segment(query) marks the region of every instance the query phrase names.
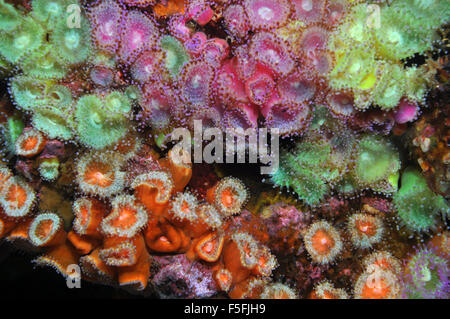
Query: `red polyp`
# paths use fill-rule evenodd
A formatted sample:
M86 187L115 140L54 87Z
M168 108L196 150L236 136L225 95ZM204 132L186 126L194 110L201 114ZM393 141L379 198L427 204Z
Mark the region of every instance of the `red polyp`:
M210 65L215 66L219 66L224 59L228 56L229 52L229 47L228 43L224 40L219 38L215 38L208 40L205 44L203 48L203 57Z
M225 20L225 24L229 32L233 35L237 37L242 38L246 36L250 28L246 14L244 8L240 5L231 5L226 8L223 14L224 20Z
M189 10L189 16L201 26L203 26L207 24L212 18L214 14L214 12L208 4L203 0L195 0L190 2Z
M162 59L162 55L161 52L150 50L146 50L140 54L131 68L131 74L134 79L140 82L147 82L160 74L160 67Z
M203 32L197 32L192 35L192 37L185 42L184 45L187 51L192 55L196 57L200 56L200 55L203 51L205 45L207 41L207 37L205 33Z
M225 103L244 102L248 102L247 94L246 93L244 84L239 77L237 72L236 65L236 57L225 62L222 67L216 75L215 82L215 87L220 97L221 101Z
M130 11L127 15L123 22L124 24L124 30L121 37L121 47L119 51L119 56L121 60L129 64L133 62L136 56L145 49L152 48L157 43L158 31L153 22L153 21L144 14L138 11Z
M255 72L257 64L257 62L254 58L250 56L249 52L248 47L247 45L242 45L235 50L234 54L236 58L236 69L238 74L241 78L242 80L246 80L253 76Z
M294 14L296 18L302 21L307 24L317 22L321 20L324 14L325 8L325 0L291 0L291 3L294 9Z
M315 26L307 28L303 33L301 41L301 48L307 57L319 50L325 49L327 45L328 36L328 32L324 29L320 27Z
M245 10L249 19L249 22L252 28L257 30L259 29L270 30L284 25L287 21L289 15L291 11L291 7L288 0L245 0L244 3Z
M291 55L288 44L270 33L263 32L257 34L252 38L250 46L250 56L271 69L278 74L284 76L290 73L295 68L295 61Z
M309 79L299 73L294 73L283 79L278 82L277 88L281 98L286 101L295 105L301 105L306 104L314 98L316 91L316 87L314 83Z
M94 38L98 49L114 53L117 48L117 44L119 41L121 33L121 28L122 24L120 22L125 11L115 1L105 0L96 6L91 8L88 14L92 27L93 38Z
M214 73L212 67L207 63L203 61L198 61L186 65L180 80L181 96L185 103L189 103L195 105L206 105L209 103L210 95L210 89L212 78Z
M189 39L191 35L192 31L191 29L186 26L186 22L190 19L184 15L175 15L170 18L170 19L168 23L168 27L170 31L171 35L183 41L185 41Z
M266 127L274 128L278 128L280 135L288 135L302 133L307 126L310 110L309 106L294 106L287 102L274 98L273 101L269 102L264 108L264 115L266 119Z
M412 102L404 98L402 98L402 99L399 103L396 108L395 115L395 119L397 123L403 124L411 121L417 118L418 113L419 109L417 104L416 102Z
M247 95L251 102L258 105L262 105L266 103L270 98L275 87L275 82L272 77L270 73L264 70L263 68L257 67L255 74L245 82L245 88Z

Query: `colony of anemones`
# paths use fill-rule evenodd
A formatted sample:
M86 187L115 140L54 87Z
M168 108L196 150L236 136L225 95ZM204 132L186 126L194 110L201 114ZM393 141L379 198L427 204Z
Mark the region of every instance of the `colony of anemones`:
M0 237L17 247L36 255L35 264L53 267L65 277L71 277L71 264L80 266L82 279L144 293L154 289L158 296L199 298L222 294L232 298L296 298L329 299L364 298L448 298L448 205L444 190L449 187L448 174L433 185L429 177L448 170L449 156L445 144L449 123L442 124L449 105L432 105L430 90L435 88L448 93L448 81L434 75L447 72L445 63L434 61L434 56L447 54L443 49L450 8L447 0L398 0L393 3L340 0L241 0L229 1L185 0L152 1L138 0L32 0L21 3L0 0L0 77L1 81L0 126L2 147L0 153ZM279 168L262 182L241 172L229 172L227 166L190 164L190 154L181 154L186 161L180 163L170 140L172 129L182 127L193 131L196 119L206 127L239 135L242 129L277 128L282 139ZM410 139L422 156L416 159L402 139ZM412 238L428 246L412 247ZM265 190L266 181L277 190Z

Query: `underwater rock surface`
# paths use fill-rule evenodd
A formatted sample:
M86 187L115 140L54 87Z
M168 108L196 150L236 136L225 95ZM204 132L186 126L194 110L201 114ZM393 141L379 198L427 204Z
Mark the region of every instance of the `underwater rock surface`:
M34 274L32 269L9 266L28 262L59 275L58 287L75 278L81 278L82 287L102 286L102 294L115 297L190 298L336 299L449 298L449 137L450 83L449 42L450 1L440 0L397 0L392 2L355 0L164 0L0 0L0 260L3 274L18 281ZM195 136L181 146L173 139L180 131ZM219 143L230 137L244 158ZM279 163L270 174L261 174L262 165ZM259 148L256 157L252 159L251 131ZM272 162L267 161L260 148L271 149ZM198 161L199 148L204 160Z

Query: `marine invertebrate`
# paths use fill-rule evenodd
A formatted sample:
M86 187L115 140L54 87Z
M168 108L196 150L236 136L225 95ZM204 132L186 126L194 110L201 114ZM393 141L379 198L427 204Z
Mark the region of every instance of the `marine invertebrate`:
M75 217L73 224L73 229L80 235L94 236L98 237L100 234L98 228L101 222L104 215L105 209L103 204L99 201L95 199L82 197L77 199L73 204L73 209Z
M113 109L109 112L103 108L103 102L98 96L92 95L83 95L78 101L75 110L76 131L78 135L78 138L82 143L95 149L102 149L113 144L123 137L124 137L127 131L127 121L124 115L127 111L122 109L123 105L120 100L117 100L118 104L110 103L107 105ZM116 107L117 116L113 116L113 113ZM128 106L128 112L130 109Z
M217 207L219 212L225 216L230 216L239 212L245 204L248 198L248 191L239 179L235 178L224 178L217 183L213 188L209 189L207 194L208 200L212 203Z
M380 218L366 214L353 214L348 221L348 230L351 235L352 242L356 247L363 248L369 248L380 241L382 237L384 232L384 228Z
M84 62L89 56L91 47L89 34L90 32L90 26L84 15L80 16L79 27L77 28L71 28L67 21L67 17L64 15L60 17L50 38L50 42L55 49L58 60L62 63L74 64Z
M287 18L291 10L289 2L284 0L283 1L267 0L245 0L244 3L244 7L248 17L250 26L254 29L265 29L269 30L281 26L287 22Z
M44 148L46 140L44 136L38 130L30 129L31 130L26 130L22 132L22 133L16 140L15 147L16 145L16 153L21 156L28 157L32 157L40 153Z
M0 204L3 209L5 215L14 218L23 217L29 214L31 209L34 204L36 197L34 189L24 180L20 177L12 176L6 180L2 186L0 193Z
M54 268L67 278L71 275L70 265L80 265L82 279L152 296L194 298L220 297L241 298L344 298L352 289L356 298L446 297L448 293L446 237L447 195L447 83L446 30L442 27L448 20L448 3L438 0L399 0L394 3L376 2L383 28L379 28L367 2L340 0L261 0L203 1L100 0L84 2L60 0L0 1L0 162L0 216L0 235L12 246L38 254L35 264ZM233 133L238 140L254 130L260 143L275 152L278 132L281 138L279 170L260 181L254 174L255 165L201 164L187 151L171 147L174 127L194 131L199 120L203 126L202 135L210 130ZM435 248L419 249L406 258L414 243L430 237ZM423 172L401 168L416 160ZM262 142L265 128L272 129L272 141ZM405 235L403 229L420 233ZM258 198L249 201L250 192ZM405 261L403 269L396 258Z
M436 254L433 248L424 246L417 248L407 261L406 265L405 280L405 296L408 298L420 299L424 298L427 299L431 298L446 299L450 295L449 284L449 279L448 260L441 257Z
M310 297L312 299L349 299L349 297L345 290L340 288L335 288L330 282L326 281L323 282L315 286L313 291L311 292Z
M65 237L65 233L63 229L63 225L62 220L57 214L45 212L36 216L32 221L29 228L29 239L33 245L37 246L42 247L52 246L60 244L64 241Z
M147 223L148 217L144 209L137 204L135 198L132 196L122 195L120 196L116 196L111 203L112 208L112 212L102 220L100 226L103 233L108 236L114 236L131 238L135 236L143 227Z
M206 267L199 263L196 263L188 260L185 255L175 255L177 256L155 257L156 261L159 265L159 269L152 278L156 285L162 289L159 290L161 295L166 297L189 298L204 298L213 295L217 289L213 279L212 272Z
M442 214L448 214L449 209L443 197L432 192L428 186L423 176L415 168L409 168L402 174L401 183L401 187L398 192L394 195L394 203L397 210L398 216L403 224L411 231L422 232L435 227L437 222L437 218Z
M39 165L38 170L40 175L44 180L51 181L55 180L58 177L59 173L59 165L60 165L59 161L57 157L53 157L51 158L46 158L42 159Z
M87 153L77 162L77 183L82 191L88 194L98 195L104 197L113 195L121 191L124 185L124 173L119 170L119 164L116 159L113 158L113 154L105 154Z
M332 226L328 222L324 221L320 221L313 224L309 227L304 235L304 240L305 246L307 250L313 261L321 264L325 264L333 262L338 256L342 248L342 241L339 232Z
M354 291L354 297L357 299L398 299L401 295L401 284L399 280L395 274L387 270L379 270L379 268L375 274L367 272L362 273L355 284Z
M374 265L398 275L401 273L401 265L399 260L386 251L376 251L369 255L364 258L362 262L366 270L372 265Z
M176 39L170 36L163 36L160 40L160 45L162 49L165 54L165 67L169 72L171 76L175 78L179 73L184 65L189 61L189 57L185 50L183 44Z
M43 41L44 35L44 30L37 24L34 21L31 17L21 18L20 21L15 27L12 32L7 32L9 33L2 32L0 38L0 52L10 63L17 63L21 57L23 57L26 53L30 53L39 48Z
M414 79L408 77L413 83L419 83L424 80L429 81L426 77L420 76L417 67L403 68L399 60L430 49L435 30L442 23L448 19L444 13L439 13L434 11L437 7L442 9L446 6L438 0L429 6L421 6L412 0L399 1L393 6L381 5L378 24L386 24L385 28L378 27L371 18L366 15L368 4L364 3L354 5L344 19L337 32L332 34L329 46L334 53L336 63L334 68L329 75L331 85L334 89L347 88L352 90L358 100L357 107L362 108L367 108L373 103L383 108L390 109L398 105L402 96L408 95L407 90L400 80L409 73L416 73ZM412 14L427 18L431 12L437 13L433 18L425 19L411 19ZM423 91L412 99L420 102L424 99ZM344 39L343 34L351 40Z
M108 52L115 52L117 48L117 40L120 39L120 34L122 30L120 23L124 11L118 2L113 1L103 1L88 9L88 17L92 25L93 39L97 48L101 49Z
M288 286L284 285L280 283L272 283L274 284L267 285L264 289L260 296L261 299L296 299L297 295L295 291Z
M153 47L157 40L158 34L158 30L152 20L147 16L141 12L136 10L133 10L128 12L123 22L123 28L121 34L120 42L121 44L118 50L119 58L125 63L131 63L135 59L137 55L145 49L149 49Z
M371 137L365 137L358 143L358 153L356 157L355 172L356 178L359 183L363 185L375 185L380 182L390 181L383 188L387 188L388 193L392 189L396 189L396 183L395 176L400 168L400 162L398 153L390 144L385 141ZM388 179L394 176L394 181L392 182Z

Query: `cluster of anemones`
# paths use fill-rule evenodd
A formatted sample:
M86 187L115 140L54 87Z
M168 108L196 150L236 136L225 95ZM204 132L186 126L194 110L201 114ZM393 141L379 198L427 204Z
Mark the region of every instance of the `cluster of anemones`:
M205 125L230 129L256 127L260 126L260 120L267 126L279 128L282 134L293 134L303 131L310 118L310 108L314 105L325 101L340 115L343 108L347 113L351 100L344 93L322 94L327 91L325 77L331 66L331 59L326 50L327 35L347 9L344 3L338 5L325 1L313 2L271 0L261 1L251 0L230 4L202 1L189 1L184 8L173 3L167 6L179 7L179 12L172 12L164 28L160 18L168 18L163 14L144 12L135 7L147 7L150 3L138 4L127 1L123 3L107 0L96 2L89 7L87 15L91 24L93 41L96 50L88 64L88 77L92 88L100 92L116 87L128 88L126 93L135 94L141 109L136 119L149 124L159 136L166 134L174 124L191 127L194 119L202 120ZM224 37L210 37L205 26L216 26L221 22L231 42ZM292 27L290 20L302 22L302 36L292 38ZM87 121L80 117L77 121Z
M72 18L64 8L70 4L64 0L35 0L25 14L10 4L0 4L6 18L0 21L0 61L13 76L9 82L11 95L19 108L32 116L33 125L53 138L78 141L91 148L101 149L112 145L125 136L131 118L151 127L158 143L162 144L174 126L192 127L193 120L202 120L205 125L232 130L263 126L279 129L282 135L300 134L311 121L313 106L325 105L337 116L348 119L358 118L358 111L374 104L384 105L389 100L387 110L396 107L396 119L399 124L415 119L418 111L416 92L422 97L427 88L424 72L408 72L406 77L420 83L408 89L409 95L405 96L397 78L403 74L397 61L393 72L390 67L373 67L374 54L364 53L365 48L351 45L361 36L361 19L365 18L365 6L348 1L272 0L245 0L232 2L196 0L161 3L154 1L124 1L106 0L92 2L83 7L79 28L71 28L66 22ZM381 48L393 46L399 51L398 45L382 42ZM439 26L442 18L436 18L431 30ZM371 119L368 127L377 127L377 119ZM14 65L23 72L14 75ZM383 5L383 13L391 11ZM420 7L428 15L435 15Z
M201 262L210 268L219 291L227 292L231 298L270 297L294 297L295 293L286 286L269 284L271 274L278 264L270 250L251 235L241 230L233 224L232 216L240 213L248 198L248 191L239 179L231 177L222 178L208 191L203 202L194 193L185 189L192 176L192 168L186 153L178 154L171 149L166 157L153 162L153 169L147 168L145 173L129 170L128 161L140 147L130 143L114 152L86 152L76 162L76 181L80 194L73 202L73 227L66 233L63 218L55 212L44 211L34 214L32 209L35 201L35 191L20 178L12 176L11 171L5 167L1 169L1 235L12 241L19 239L37 248L45 247L45 253L34 260L39 265L52 267L65 276L72 276L73 264L80 265L83 279L102 284L117 285L129 290L141 291L146 288L150 279L151 254L184 254L188 260ZM40 140L29 133L21 136L17 143L28 153L39 144Z

